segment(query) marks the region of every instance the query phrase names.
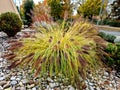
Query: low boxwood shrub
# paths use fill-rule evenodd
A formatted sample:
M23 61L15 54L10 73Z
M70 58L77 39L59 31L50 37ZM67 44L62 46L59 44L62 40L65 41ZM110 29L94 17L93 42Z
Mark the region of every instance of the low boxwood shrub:
M100 36L105 40L109 42L112 42L113 43L116 38L116 36L109 34L107 34L103 32L99 32L99 36Z
M120 27L120 22L118 21L106 19L104 21L103 19L102 25L107 25L115 27Z
M105 19L102 21L102 25L109 25L109 21L111 20Z
M90 73L94 73L96 69L100 67L102 65L99 56L100 56L100 52L101 51L97 52L97 43L98 41L101 42L101 38L98 38L98 33L96 29L93 25L87 23L81 22L77 22L70 26L66 32L65 28L65 24L63 21L63 24L59 25L49 26L49 28L42 27L39 27L40 33L36 35L36 38L28 39L23 39L22 44L23 42L22 47L14 49L17 47L18 43L17 44L11 44L14 45L10 47L9 50L13 51L15 55L14 55L9 58L13 57L12 60L16 60L8 67L11 68L15 67L18 65L22 65L28 66L28 65L32 66L32 67L35 72L35 76L39 74L41 75L39 76L44 76L45 73L48 73L49 76L55 76L62 75L70 80L69 84L70 83L81 90L83 89L81 85L81 80L82 82L85 78L86 80L86 71L93 71Z
M109 25L115 27L120 27L120 22L116 21L113 21L113 20L109 22Z
M6 33L9 37L11 37L15 36L15 34L21 30L22 24L22 23L18 15L14 13L10 12L5 12L7 13L2 13L0 16L0 31L2 31Z

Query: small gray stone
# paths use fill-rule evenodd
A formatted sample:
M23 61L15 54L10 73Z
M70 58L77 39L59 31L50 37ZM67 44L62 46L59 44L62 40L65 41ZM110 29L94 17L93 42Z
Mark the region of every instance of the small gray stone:
M17 77L13 76L9 79L11 80L15 80L16 78Z
M66 90L70 90L67 88L63 89Z
M4 76L4 73L2 72L1 71L0 76Z
M51 87L48 85L47 84L46 89L49 89Z
M17 82L18 81L22 80L20 78L16 78Z
M0 51L3 52L4 50L3 46L0 44Z
M10 87L6 88L3 90L12 90L12 88Z
M69 90L75 90L74 87L72 87L71 85L67 87L69 87Z
M0 86L2 86L6 84L8 82L4 81L0 81Z
M38 90L35 88L35 87L31 89L33 90Z
M26 88L25 87L21 87L20 90L26 90Z
M62 85L59 86L63 89L65 87Z
M90 82L89 81L89 85L92 86L95 84Z
M10 72L10 70L6 70L6 73L9 74Z
M96 87L96 90L101 90L100 87Z
M61 88L59 87L55 87L54 90L61 90Z
M32 88L36 85L32 84L31 85L27 85L27 88Z
M16 69L12 74L13 75L11 76L16 78L15 74L16 76L17 74ZM14 79L14 78L13 77L13 79Z
M20 90L20 86L19 86L15 88L17 89L15 90Z
M27 77L25 73L23 76L23 79L26 79Z
M16 77L22 79L22 76L18 76Z
M52 82L54 81L49 77L48 76L47 81Z
M108 72L104 72L104 76L109 76L109 73Z
M24 86L22 82L20 80L19 84L20 86Z
M11 90L16 90L14 85Z
M22 74L23 73L19 72L16 74L21 76Z
M18 82L14 80L9 83L12 85L16 85L17 83Z
M3 61L3 58L0 58L0 61Z
M5 78L5 76L1 76L3 77L0 77L0 81L3 81Z
M4 85L3 88L5 89L10 87L10 84L8 83Z
M55 83L56 87L57 86L61 85L59 83Z
M89 86L89 90L93 90L95 89L91 86Z
M4 87L0 86L0 90L3 90L3 88Z
M0 63L0 68L1 72L4 67L2 63ZM0 76L2 76L1 74Z
M103 76L103 79L107 79L107 77L105 76Z
M52 89L53 88L56 86L55 83L49 83L49 85Z
M21 80L23 84L27 84L28 83L28 79L25 79Z

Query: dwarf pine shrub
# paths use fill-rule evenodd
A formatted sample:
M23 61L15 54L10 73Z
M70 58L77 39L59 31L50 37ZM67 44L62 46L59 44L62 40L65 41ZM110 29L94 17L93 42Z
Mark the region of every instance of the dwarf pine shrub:
M0 16L0 31L2 31L6 33L9 37L11 37L15 36L15 34L21 30L22 24L22 23L18 15L14 13L10 12L5 12L7 13L2 13Z

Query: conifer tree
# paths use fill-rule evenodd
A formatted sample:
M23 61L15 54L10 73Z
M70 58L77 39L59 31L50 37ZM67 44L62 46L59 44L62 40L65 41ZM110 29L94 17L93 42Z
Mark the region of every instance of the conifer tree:
M34 7L34 3L33 0L23 0L23 3L24 15L26 22L27 25L30 26L32 22L32 17L31 19L32 13L32 11Z

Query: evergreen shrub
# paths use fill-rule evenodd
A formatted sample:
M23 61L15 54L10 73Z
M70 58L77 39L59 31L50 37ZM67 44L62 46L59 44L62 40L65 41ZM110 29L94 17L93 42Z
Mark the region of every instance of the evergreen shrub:
M22 26L22 23L18 15L14 13L10 12L5 12L7 13L2 13L0 16L0 31L2 31L6 33L9 37L12 37L16 35L16 33L20 31Z

